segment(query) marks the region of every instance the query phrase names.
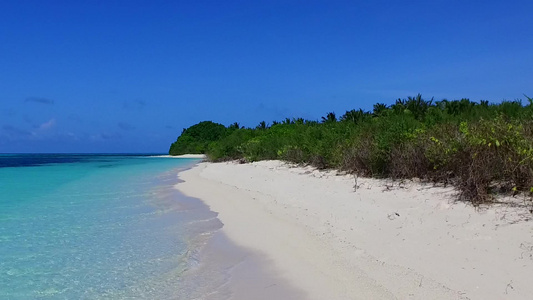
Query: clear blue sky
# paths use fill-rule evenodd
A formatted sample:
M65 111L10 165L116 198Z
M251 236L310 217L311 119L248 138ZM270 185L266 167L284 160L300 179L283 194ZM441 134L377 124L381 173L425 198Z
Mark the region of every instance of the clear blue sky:
M341 114L353 108L371 109L375 102L391 104L397 99L421 93L425 98L448 99L466 98L496 102L533 96L533 1L278 1L54 1L0 0L0 152L166 152L183 128L204 120L211 120L227 125L236 121L246 126L292 117L317 119L331 111Z

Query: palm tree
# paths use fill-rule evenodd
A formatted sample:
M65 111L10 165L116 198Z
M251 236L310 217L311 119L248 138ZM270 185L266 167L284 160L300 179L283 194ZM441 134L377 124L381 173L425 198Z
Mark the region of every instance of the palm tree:
M288 124L286 125L291 124L293 123L290 118L287 118L281 122L284 124Z
M376 103L378 104L374 104L373 109L373 116L376 117L383 115L387 110L388 109L386 104L382 103Z
M296 124L297 124L301 125L304 124L304 119L302 118L295 118L294 120L293 118L293 122Z
M470 109L477 103L473 102L466 98L464 98L460 100L455 100L447 102L445 108L446 113L447 113L451 115L459 115L463 113L463 112L470 111Z
M369 113L365 112L361 109L357 110L353 110L347 111L346 112L341 118L341 121L348 121L352 122L356 124L362 121L365 117L369 115Z
M431 100L427 101L423 99L421 94L419 93L417 96L413 97L408 97L408 99L405 103L405 108L409 110L413 115L416 119L423 119L429 107L431 107L434 99L432 98Z
M406 107L405 108L406 101L407 100L398 98L395 102L396 103L392 105L391 108L395 113L403 113Z
M322 122L325 123L332 123L337 121L337 120L336 116L334 112L332 112L328 113L325 117L322 117Z
M265 121L261 121L257 127L255 128L260 129L262 130L267 129L268 126Z

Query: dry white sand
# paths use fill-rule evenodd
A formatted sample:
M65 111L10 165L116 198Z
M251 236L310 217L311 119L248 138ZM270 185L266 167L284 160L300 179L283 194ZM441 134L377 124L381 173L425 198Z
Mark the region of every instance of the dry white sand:
M453 202L454 191L449 188L437 188L410 182L403 185L375 179L360 179L354 192L354 176L338 176L333 172L320 172L311 168L290 167L278 161L266 161L250 164L220 163L202 163L180 174L183 183L178 183L177 188L187 195L200 198L219 214L219 218L224 224L222 231L236 244L262 255L276 275L267 282L252 285L254 290L243 292L246 275L236 275L232 286L235 299L253 299L253 295L265 294L259 287L268 288L284 282L306 292L305 299L533 299L533 223L527 220L532 216L525 208L497 205L484 209L476 209L466 204ZM248 275L249 282L253 282L253 275Z

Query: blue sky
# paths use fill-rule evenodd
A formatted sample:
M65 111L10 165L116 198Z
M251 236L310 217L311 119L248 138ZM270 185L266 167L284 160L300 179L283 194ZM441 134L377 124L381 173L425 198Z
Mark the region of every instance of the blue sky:
M533 1L230 1L52 1L2 0L0 4L0 152L165 152L184 128L204 120L211 120L227 125L236 121L245 126L254 126L261 122L296 117L318 119L332 110L341 116L346 110L361 108L369 110L376 101L391 104L395 99L422 94L425 98L487 100L495 102L525 98L522 94L533 95Z

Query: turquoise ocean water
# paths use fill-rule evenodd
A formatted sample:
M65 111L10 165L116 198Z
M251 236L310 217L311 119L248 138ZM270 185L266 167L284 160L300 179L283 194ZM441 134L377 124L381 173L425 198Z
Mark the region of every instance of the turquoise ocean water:
M199 267L199 251L213 233L222 226L215 214L199 201L182 195L175 188L178 172L193 165L199 160L127 155L0 155L0 299L194 299L211 292L224 283L224 278L216 278L217 271ZM204 275L195 273L195 268L203 270Z

